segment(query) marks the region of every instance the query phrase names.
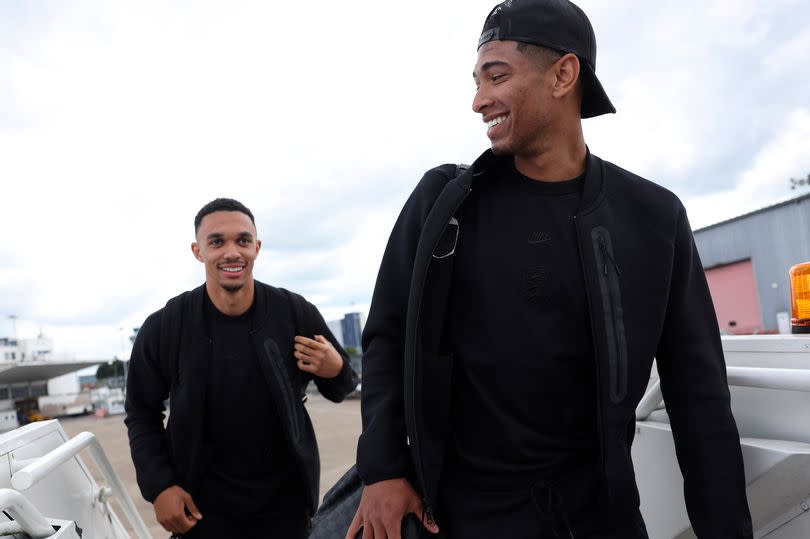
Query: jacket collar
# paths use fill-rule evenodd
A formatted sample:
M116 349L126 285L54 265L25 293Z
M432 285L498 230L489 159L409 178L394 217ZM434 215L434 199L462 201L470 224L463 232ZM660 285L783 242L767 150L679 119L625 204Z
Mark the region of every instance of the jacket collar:
M207 338L211 338L211 332L205 317L205 294L206 296L205 282L203 284L190 291L190 300L186 304L186 319L197 321L195 326L204 328L204 331ZM268 286L254 278L254 301L255 305L253 311L253 332L259 331L269 318L267 315L268 306L267 291Z
M591 153L586 145L586 167L583 194L579 210L580 214L588 213L596 208L603 198L603 186L604 182L602 160ZM455 181L463 188L470 189L475 181L487 171L490 167L504 159L511 159L512 155L504 156L496 156L490 148L483 152L465 172L457 177Z

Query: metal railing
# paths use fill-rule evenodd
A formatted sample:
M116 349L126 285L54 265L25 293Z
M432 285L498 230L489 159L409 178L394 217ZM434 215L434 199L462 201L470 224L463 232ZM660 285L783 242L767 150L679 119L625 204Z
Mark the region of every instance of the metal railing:
M10 489L0 489L0 509L6 512L14 519L21 529L21 530L34 539L44 539L53 535L56 531L30 501L17 491Z
M98 440L91 432L82 432L58 447L38 458L18 462L17 470L12 470L11 484L16 489L22 491L26 490L41 480L60 465L78 455L84 448L89 447L94 459L107 482L111 485L112 494L117 498L122 510L131 524L136 535L140 539L152 539L150 533ZM104 502L108 491L105 487L98 492L99 501Z
M795 391L810 392L810 370L802 369L789 369L742 367L728 366L727 370L728 386ZM646 420L652 412L658 408L662 402L663 398L660 386L660 380L656 380L655 384L648 389L636 409L636 421Z

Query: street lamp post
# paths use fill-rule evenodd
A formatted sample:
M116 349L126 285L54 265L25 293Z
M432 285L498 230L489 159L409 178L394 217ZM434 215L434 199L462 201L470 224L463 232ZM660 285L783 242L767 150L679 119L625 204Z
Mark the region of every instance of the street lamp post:
M16 334L16 325L17 315L8 315L8 319L11 320L12 326L12 339L16 340L17 335Z

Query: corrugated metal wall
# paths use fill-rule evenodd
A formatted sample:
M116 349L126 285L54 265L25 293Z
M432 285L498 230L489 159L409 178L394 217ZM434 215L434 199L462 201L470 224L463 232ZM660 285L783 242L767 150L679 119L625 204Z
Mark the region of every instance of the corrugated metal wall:
M762 317L762 324L765 329L773 330L777 328L776 313L790 310L788 269L794 264L810 261L810 194L799 198L718 224L694 231L694 236L705 269L750 258L753 266Z
M758 292L751 259L731 264L718 266L706 270L706 275L720 328L726 332L734 334L750 334L763 329L761 311L758 298Z

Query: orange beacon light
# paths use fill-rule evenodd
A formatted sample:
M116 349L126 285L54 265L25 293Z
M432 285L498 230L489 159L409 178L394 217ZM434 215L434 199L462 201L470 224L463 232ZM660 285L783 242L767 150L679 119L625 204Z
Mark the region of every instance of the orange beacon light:
M789 272L790 277L791 289L792 316L791 321L792 334L810 334L810 262L806 262L792 267Z

